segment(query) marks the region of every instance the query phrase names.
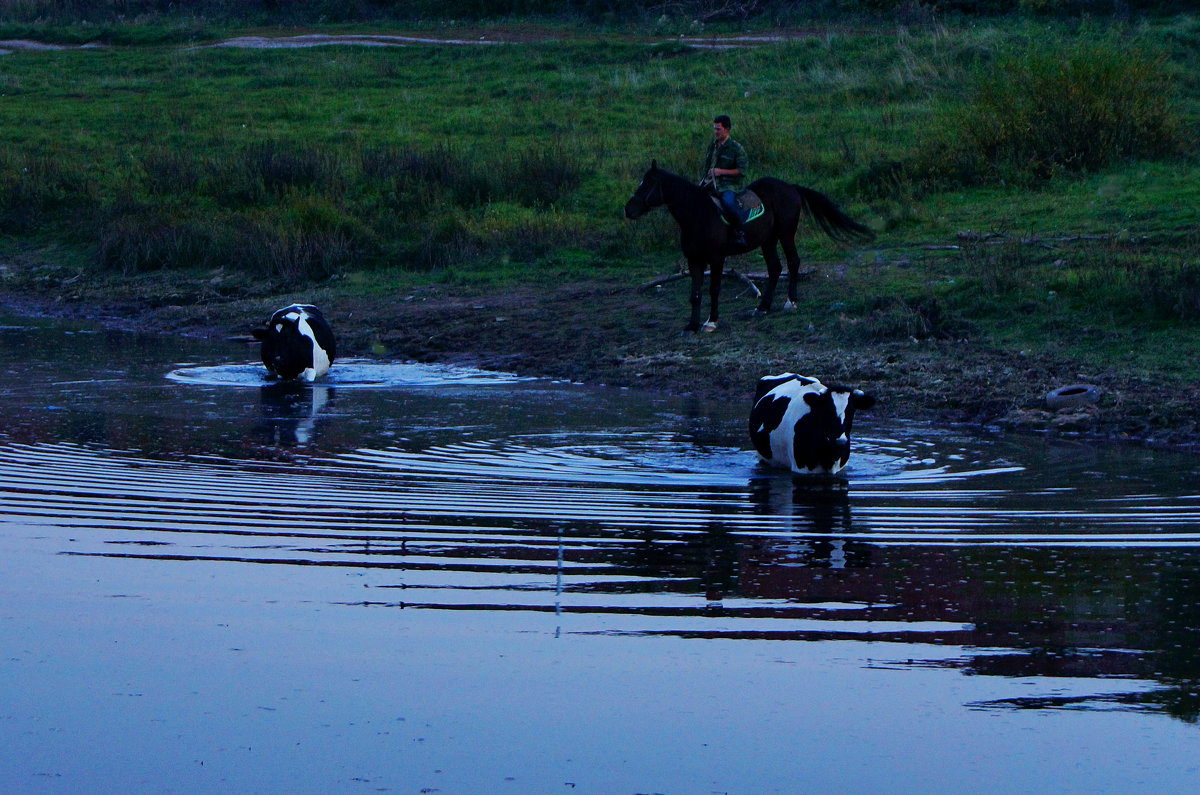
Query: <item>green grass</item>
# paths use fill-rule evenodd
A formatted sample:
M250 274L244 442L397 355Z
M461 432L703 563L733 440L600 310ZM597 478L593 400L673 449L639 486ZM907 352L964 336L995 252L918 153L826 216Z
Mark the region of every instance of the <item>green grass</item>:
M730 113L757 175L780 176L825 192L880 233L874 246L845 250L805 230L801 253L839 275L810 282L802 297L816 333L874 340L968 336L1008 347L1051 346L1085 357L1128 355L1155 367L1174 367L1163 340L1195 341L1200 309L1200 237L1196 234L1200 163L1192 153L1200 110L1200 22L1179 17L1112 31L1010 20L964 26L822 34L769 46L720 51L684 47L658 35L590 37L573 30L544 43L480 47L331 47L261 51L187 46L172 36L127 35L119 46L0 55L0 230L18 253L57 243L50 256L125 275L222 269L265 284L290 285L307 281L486 284L623 275L633 284L676 267L675 227L663 211L631 224L620 209L651 160L686 175L697 173L713 114ZM1084 65L1129 50L1146 85L1162 89L1166 137L1142 153L1137 130L1094 160L1037 153L1035 168L1022 172L1025 150L1006 138L994 147L1008 159L959 179L935 164L938 157L986 157L992 145L979 136L1020 99L1011 82L986 83L992 69L1036 68L1046 81L1032 98L1061 106L1052 53L1072 53ZM1092 89L1103 106L1102 81L1085 75L1067 87ZM746 272L762 269L752 257L735 265Z

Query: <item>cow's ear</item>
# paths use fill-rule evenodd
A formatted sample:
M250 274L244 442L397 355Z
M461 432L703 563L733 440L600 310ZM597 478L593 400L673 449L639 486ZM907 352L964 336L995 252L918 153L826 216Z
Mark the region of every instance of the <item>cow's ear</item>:
M857 389L852 392L851 399L851 405L857 410L863 410L872 408L876 402L875 397Z
M251 335L256 339L262 341L266 340L268 335L267 330L263 328L255 328L251 331Z
M657 163L657 159L652 159L651 168L652 172L658 169Z
M822 401L827 399L828 392L805 392L803 395L804 402L812 408L816 408Z

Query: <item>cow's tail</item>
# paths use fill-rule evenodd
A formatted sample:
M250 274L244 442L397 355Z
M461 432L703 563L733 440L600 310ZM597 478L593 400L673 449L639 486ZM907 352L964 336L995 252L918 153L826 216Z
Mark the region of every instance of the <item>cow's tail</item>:
M798 194L804 211L818 226L826 234L835 241L844 243L869 241L874 238L874 232L869 228L855 221L845 214L833 201L823 194L813 189L798 185L792 185Z

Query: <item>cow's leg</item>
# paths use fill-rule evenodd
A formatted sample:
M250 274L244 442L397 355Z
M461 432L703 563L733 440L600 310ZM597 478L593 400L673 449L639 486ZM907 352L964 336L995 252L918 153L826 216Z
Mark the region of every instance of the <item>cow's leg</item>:
M761 251L767 266L768 280L757 307L754 312L755 316L761 316L770 312L773 301L773 297L781 274L782 266L777 252L775 239L770 239L763 244Z
M703 284L705 269L705 263L701 261L689 261L689 271L691 279L690 303L691 311L690 320L685 330L689 332L696 332L700 330L703 292Z
M708 319L701 328L704 332L712 332L716 330L719 313L719 297L723 276L724 258L718 258L710 263L710 283L709 287L710 301L710 311Z

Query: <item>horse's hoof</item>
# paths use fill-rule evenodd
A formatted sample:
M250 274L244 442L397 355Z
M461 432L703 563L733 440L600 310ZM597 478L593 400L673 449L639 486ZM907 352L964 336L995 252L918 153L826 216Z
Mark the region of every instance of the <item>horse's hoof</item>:
M717 326L716 322L710 320L706 322L702 325L701 330L706 333L711 333L716 331Z
M798 309L798 306L796 302L789 300L784 303L783 307L785 311L794 311Z
M760 308L756 308L751 312L751 317L756 318L763 318L768 316L769 310Z

